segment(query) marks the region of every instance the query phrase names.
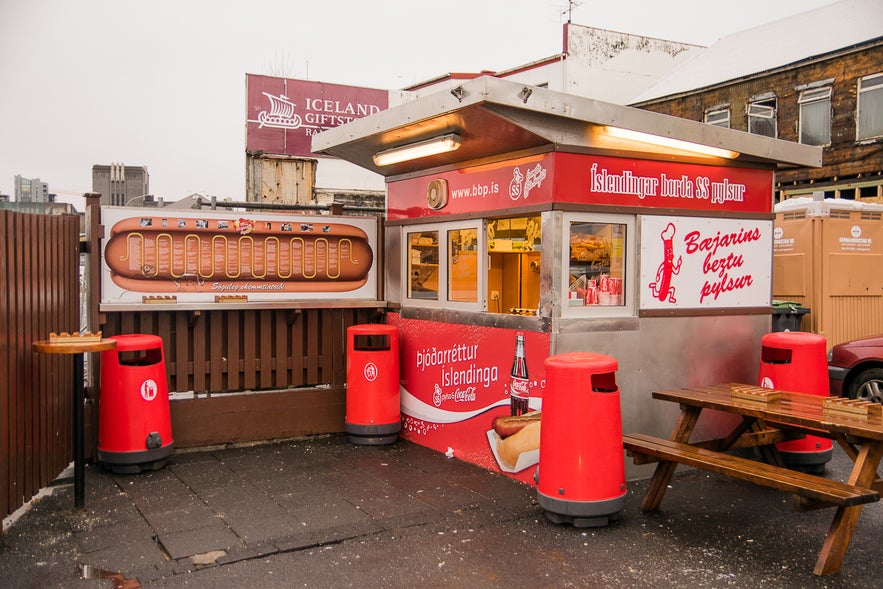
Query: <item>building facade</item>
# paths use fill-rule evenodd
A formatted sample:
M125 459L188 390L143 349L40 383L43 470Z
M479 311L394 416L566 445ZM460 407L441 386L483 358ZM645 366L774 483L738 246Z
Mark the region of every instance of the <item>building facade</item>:
M15 201L21 203L48 203L54 200L53 195L50 195L48 189L48 183L40 181L40 178L32 179L24 178L17 174L14 181Z
M147 166L128 166L116 163L108 165L93 165L92 172L92 191L101 194L101 205L125 206L130 203L140 206L153 198L149 193L149 178Z
M776 202L820 192L826 197L883 202L883 35L883 4L870 0L846 0L777 23L733 35L710 47L700 58L637 99L631 106L785 140L824 147L822 168L795 168L776 171ZM760 48L788 45L788 56L778 64L753 58ZM741 51L742 62L737 68L730 65Z

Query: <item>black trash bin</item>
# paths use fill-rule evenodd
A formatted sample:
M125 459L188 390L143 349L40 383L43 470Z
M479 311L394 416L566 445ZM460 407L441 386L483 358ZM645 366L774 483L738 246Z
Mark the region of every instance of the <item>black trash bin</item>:
M801 323L804 315L809 313L810 309L798 303L790 301L783 301L773 300L772 331L776 332L797 331L801 331Z

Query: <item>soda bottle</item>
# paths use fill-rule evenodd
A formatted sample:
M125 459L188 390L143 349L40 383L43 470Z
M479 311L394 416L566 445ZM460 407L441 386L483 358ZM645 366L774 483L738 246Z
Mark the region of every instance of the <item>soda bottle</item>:
M516 341L515 354L511 371L510 398L510 412L512 416L517 416L529 412L529 398L528 371L525 356L524 335L520 333L516 335Z

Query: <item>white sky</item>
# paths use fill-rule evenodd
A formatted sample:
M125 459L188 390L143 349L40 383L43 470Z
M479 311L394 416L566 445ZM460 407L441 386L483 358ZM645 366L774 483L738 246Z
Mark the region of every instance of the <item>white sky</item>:
M561 52L567 0L222 0L0 0L0 193L13 195L15 174L43 180L60 199L83 209L82 193L91 191L91 165L117 163L148 166L151 193L172 202L195 192L244 201L245 163L245 73L252 73L384 89L400 88L447 73L507 69ZM583 0L573 9L573 23L707 46L726 35L833 2L829 0Z

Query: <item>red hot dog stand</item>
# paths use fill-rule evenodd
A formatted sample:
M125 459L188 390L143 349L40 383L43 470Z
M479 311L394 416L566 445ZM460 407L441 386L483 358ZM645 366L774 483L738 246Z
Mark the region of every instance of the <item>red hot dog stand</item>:
M495 417L542 407L545 359L553 354L584 351L616 357L624 428L665 435L676 414L663 414L649 394L657 388L757 379L761 337L771 329L771 304L773 228L772 195L775 168L786 165L819 166L821 149L744 133L488 77L482 77L322 133L313 139L314 152L339 157L387 177L384 290L389 309L387 321L400 329L403 428L401 437L524 480L531 481L538 453L529 447L507 453L490 424ZM630 479L649 474L631 466ZM721 425L710 421L699 428L717 431Z

